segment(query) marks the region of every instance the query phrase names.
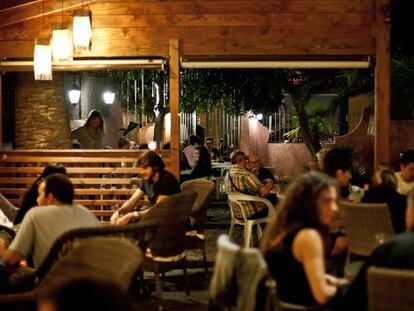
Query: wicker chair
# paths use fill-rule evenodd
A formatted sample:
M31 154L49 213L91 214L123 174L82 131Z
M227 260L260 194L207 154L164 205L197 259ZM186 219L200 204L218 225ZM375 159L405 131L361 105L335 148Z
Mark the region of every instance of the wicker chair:
M205 272L207 277L208 271L205 244L205 224L207 216L207 210L210 205L215 186L215 184L211 181L200 179L187 181L181 185L182 191L189 192L193 192L197 193L197 197L192 208L190 216L192 230L186 232L185 243L185 250L197 249L201 249L203 253L203 259Z
M148 222L153 223L157 226L157 234L150 242L144 258L144 271L150 271L154 272L156 284L156 290L159 301L159 308L162 309L162 302L161 283L159 274L178 269L183 269L187 298L189 298L190 292L187 275L187 263L185 253L185 246L184 242L188 219L197 196L195 193L182 192L168 197L159 203L153 206L149 212L139 221L143 224Z
M252 246L252 229L255 224L257 227L257 231L258 239L260 239L262 235L262 232L260 224L270 222L274 219L276 215L275 211L275 207L266 199L256 196L237 193L228 193L228 203L230 207L231 213L231 221L230 225L229 236L231 236L235 225L239 225L244 226L244 239L245 247ZM254 219L247 219L242 202L248 202L246 201L265 204L268 210L268 214L266 217ZM242 211L243 219L236 218L233 209L238 207Z
M378 245L380 242L377 238L379 234L388 237L394 236L394 233L391 218L387 204L365 204L345 202L340 202L339 207L340 212L343 223L348 239L348 251L347 262L345 268L345 277L352 279L356 275L362 265L362 261L351 263L351 256L354 255L365 257L369 256Z
M47 256L38 269L34 271L30 276L30 280L21 280L25 283L40 284L32 290L21 294L5 295L0 295L0 305L6 303L19 301L21 299L31 300L36 298L39 289L37 289L43 282L57 264L62 265L67 261L61 262L72 250L76 249L93 238L103 238L107 239L116 237L122 241L130 240L127 242L135 244L135 250L138 245L141 250L138 251L140 258L148 243L155 234L156 228L154 224L148 222L145 224L134 224L123 226L110 226L87 228L74 229L65 233L55 241ZM120 264L120 258L125 258L137 252L133 249L120 255L120 250L109 248L105 248L105 252L100 253L99 250L103 250L104 248L97 249L97 254L88 254L84 251L84 257L86 262L93 263L92 267L88 267L81 264L78 268L93 269L103 269L117 269L125 263ZM103 263L109 267L100 267L95 263L100 261L95 261L94 257L87 256L103 256ZM72 276L80 276L76 271L72 271ZM129 286L130 280L125 284L121 286ZM111 241L109 240L108 245L113 245ZM115 265L112 267L109 266L111 264ZM129 262L125 262L126 266Z
M132 241L119 237L93 237L85 240L58 260L52 268L34 289L23 293L4 295L0 296L0 305L28 301L35 301L40 293L43 291L59 285L71 280L82 278L87 278L100 281L113 282L125 290L129 288L132 280L143 261L142 251ZM122 258L122 262L120 265L120 258Z
M368 269L368 311L406 311L413 310L414 302L414 297L413 293L414 289L414 270L406 270L373 267Z

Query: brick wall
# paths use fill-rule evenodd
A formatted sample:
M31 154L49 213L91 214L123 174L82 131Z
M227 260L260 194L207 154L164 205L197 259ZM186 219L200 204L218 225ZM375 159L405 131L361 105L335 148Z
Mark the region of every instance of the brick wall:
M16 75L15 120L15 141L16 149L66 149L71 147L71 141L68 115L64 104L63 91L63 74L54 72L52 81L35 81L32 73L20 73Z

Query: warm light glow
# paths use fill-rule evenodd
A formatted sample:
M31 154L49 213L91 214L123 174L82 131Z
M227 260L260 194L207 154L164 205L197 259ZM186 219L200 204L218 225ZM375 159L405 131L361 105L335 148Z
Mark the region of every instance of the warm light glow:
M257 120L259 121L263 120L263 115L264 114L260 113L256 115Z
M103 95L103 97L105 104L113 104L115 97L115 93L111 91L106 91Z
M49 42L41 43L35 42L34 55L34 72L35 80L52 80L52 54L51 47Z
M73 43L76 49L88 49L90 44L92 30L91 29L91 25L89 16L74 16L73 23Z
M150 141L148 144L148 149L153 151L157 149L157 142L155 141Z
M67 62L72 61L73 57L73 49L70 30L66 29L59 29L57 30L53 30L52 35L52 48L53 62L57 63L62 62Z
M78 104L80 99L81 91L75 84L68 93L71 104Z

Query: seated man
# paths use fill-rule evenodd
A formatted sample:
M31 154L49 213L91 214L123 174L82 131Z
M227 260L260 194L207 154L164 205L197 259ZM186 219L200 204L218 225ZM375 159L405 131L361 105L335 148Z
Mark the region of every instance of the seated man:
M350 287L342 301L340 310L367 310L367 271L369 267L374 266L387 268L408 269L414 269L414 192L412 191L408 196L407 203L406 224L407 232L399 234L387 242L377 248L366 261Z
M153 151L147 151L138 158L137 165L138 174L142 176L141 184L132 196L123 204L119 210L112 215L111 220L113 223L120 224L127 224L137 220L145 214L150 209L146 208L139 210L138 205L145 194L149 200L151 205L155 204L166 198L166 196L172 195L180 192L179 184L174 175L165 170L165 164L159 155Z
M220 154L218 149L214 147L214 142L213 138L209 137L208 136L205 140L205 146L208 150L210 154L211 160L213 160L214 161L219 159L220 155Z
M273 189L275 185L276 181L271 171L261 166L260 158L259 158L258 154L254 153L248 155L248 167L249 171L256 175L258 178L269 191L269 195L265 196L273 205L276 205L277 201L277 197L275 193L270 193Z
M42 263L56 239L69 230L77 228L100 226L100 223L94 215L86 208L82 206L73 205L74 189L70 180L65 176L61 174L52 174L45 179L39 186L37 202L38 206L29 210L24 219L16 236L11 244L2 257L6 265L11 266L16 266L31 254L36 268Z
M407 195L414 187L414 150L407 150L402 154L400 164L400 171L396 173L397 180L398 184L398 192L403 195Z
M256 175L247 170L247 158L244 152L237 150L230 155L231 163L232 164L228 174L227 173L225 183L227 192L234 193L239 193L251 195L266 196L270 193L270 189L266 186L263 185ZM244 204L248 219L252 219L266 217L268 213L267 207L261 203L241 202ZM235 208L235 217L243 220L242 212Z
M362 198L358 198L357 194L359 188L351 185L350 181L352 177L352 162L350 153L343 149L335 148L328 151L323 160L323 171L327 174L333 177L338 181L340 188L340 195L341 199L358 202Z

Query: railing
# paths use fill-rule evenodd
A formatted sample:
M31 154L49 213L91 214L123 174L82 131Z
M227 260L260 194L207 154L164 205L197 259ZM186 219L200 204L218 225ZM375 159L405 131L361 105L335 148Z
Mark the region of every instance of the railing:
M135 164L138 158L144 151L140 150L127 150L123 151L115 150L102 151L82 150L29 150L25 151L0 151L0 192L16 206L20 205L22 196L47 165L54 163L59 163L65 166L68 174L75 188L75 204L80 204L89 208L102 220L107 220L113 212L113 208L121 204L134 193L137 187L136 171ZM171 164L170 151L159 151L168 169Z

